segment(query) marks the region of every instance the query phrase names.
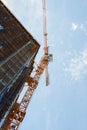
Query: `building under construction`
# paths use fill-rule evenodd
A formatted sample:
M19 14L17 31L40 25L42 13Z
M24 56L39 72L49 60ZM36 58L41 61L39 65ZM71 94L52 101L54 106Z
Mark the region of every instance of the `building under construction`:
M36 40L34 39L30 33L26 31L26 30L22 25L15 17L5 6L0 0L0 121L1 123L3 118L4 119L9 113L9 112L14 104L17 100L19 96L22 89L22 87L25 81L26 77L30 75L33 69L34 60L40 46Z

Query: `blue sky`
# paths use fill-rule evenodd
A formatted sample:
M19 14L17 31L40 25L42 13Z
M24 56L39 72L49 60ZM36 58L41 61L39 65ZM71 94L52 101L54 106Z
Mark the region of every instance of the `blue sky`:
M87 130L87 78L86 80L87 74L87 13L86 15L87 9L87 0L47 0L47 21L48 39L49 47L50 45L49 51L53 54L53 58L54 58L53 62L49 64L50 83L49 87L45 87L45 74L41 77L38 88L37 89L34 94L27 110L27 113L25 118L19 129L20 130L29 130L27 129L36 130ZM21 22L30 33L38 40L41 45L41 47L36 59L37 64L43 53L43 37L42 4L42 0L7 0L3 0L4 2L9 8L13 13Z

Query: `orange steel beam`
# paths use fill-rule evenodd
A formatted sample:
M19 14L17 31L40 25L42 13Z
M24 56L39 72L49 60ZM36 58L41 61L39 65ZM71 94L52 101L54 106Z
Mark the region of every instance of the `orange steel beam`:
M26 110L31 99L34 92L38 85L39 80L45 68L47 67L49 60L50 57L49 56L45 56L41 59L40 63L37 68L35 72L34 77L27 77L26 81L28 84L28 88L24 95L23 99L21 100L20 104L16 103L15 104L12 109L8 116L5 120L4 126L1 128L4 130L18 130L19 126L23 120L25 116L26 112Z

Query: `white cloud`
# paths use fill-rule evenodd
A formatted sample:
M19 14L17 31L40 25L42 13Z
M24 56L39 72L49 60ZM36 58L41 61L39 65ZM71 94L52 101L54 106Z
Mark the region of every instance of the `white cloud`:
M79 56L76 57L71 59L68 63L70 64L66 67L65 66L65 70L64 68L65 72L70 73L71 77L76 80L80 79L83 75L87 73L87 48L86 50L82 51Z
M71 30L76 31L78 28L80 32L81 30L87 37L87 21L85 21L85 22L80 24L74 23L71 24Z
M74 23L72 23L72 25L71 29L74 31L78 29L78 24Z

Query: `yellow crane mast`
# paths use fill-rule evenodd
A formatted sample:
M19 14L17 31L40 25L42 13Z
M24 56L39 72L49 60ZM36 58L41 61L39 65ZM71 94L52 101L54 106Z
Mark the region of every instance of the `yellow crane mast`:
M47 36L46 21L46 1L44 0L42 0L43 8L43 24L44 40L44 55L40 61L39 65L38 65L34 75L33 77L27 77L26 81L28 84L28 88L25 93L20 103L18 103L16 102L11 110L9 114L6 118L2 127L2 130L18 130L19 126L22 122L25 116L27 107L28 107L29 103L31 100L33 94L38 85L39 80L44 70L46 70L46 85L50 84L49 83L48 65L49 61L53 60L52 59L52 55L49 55L48 51Z

